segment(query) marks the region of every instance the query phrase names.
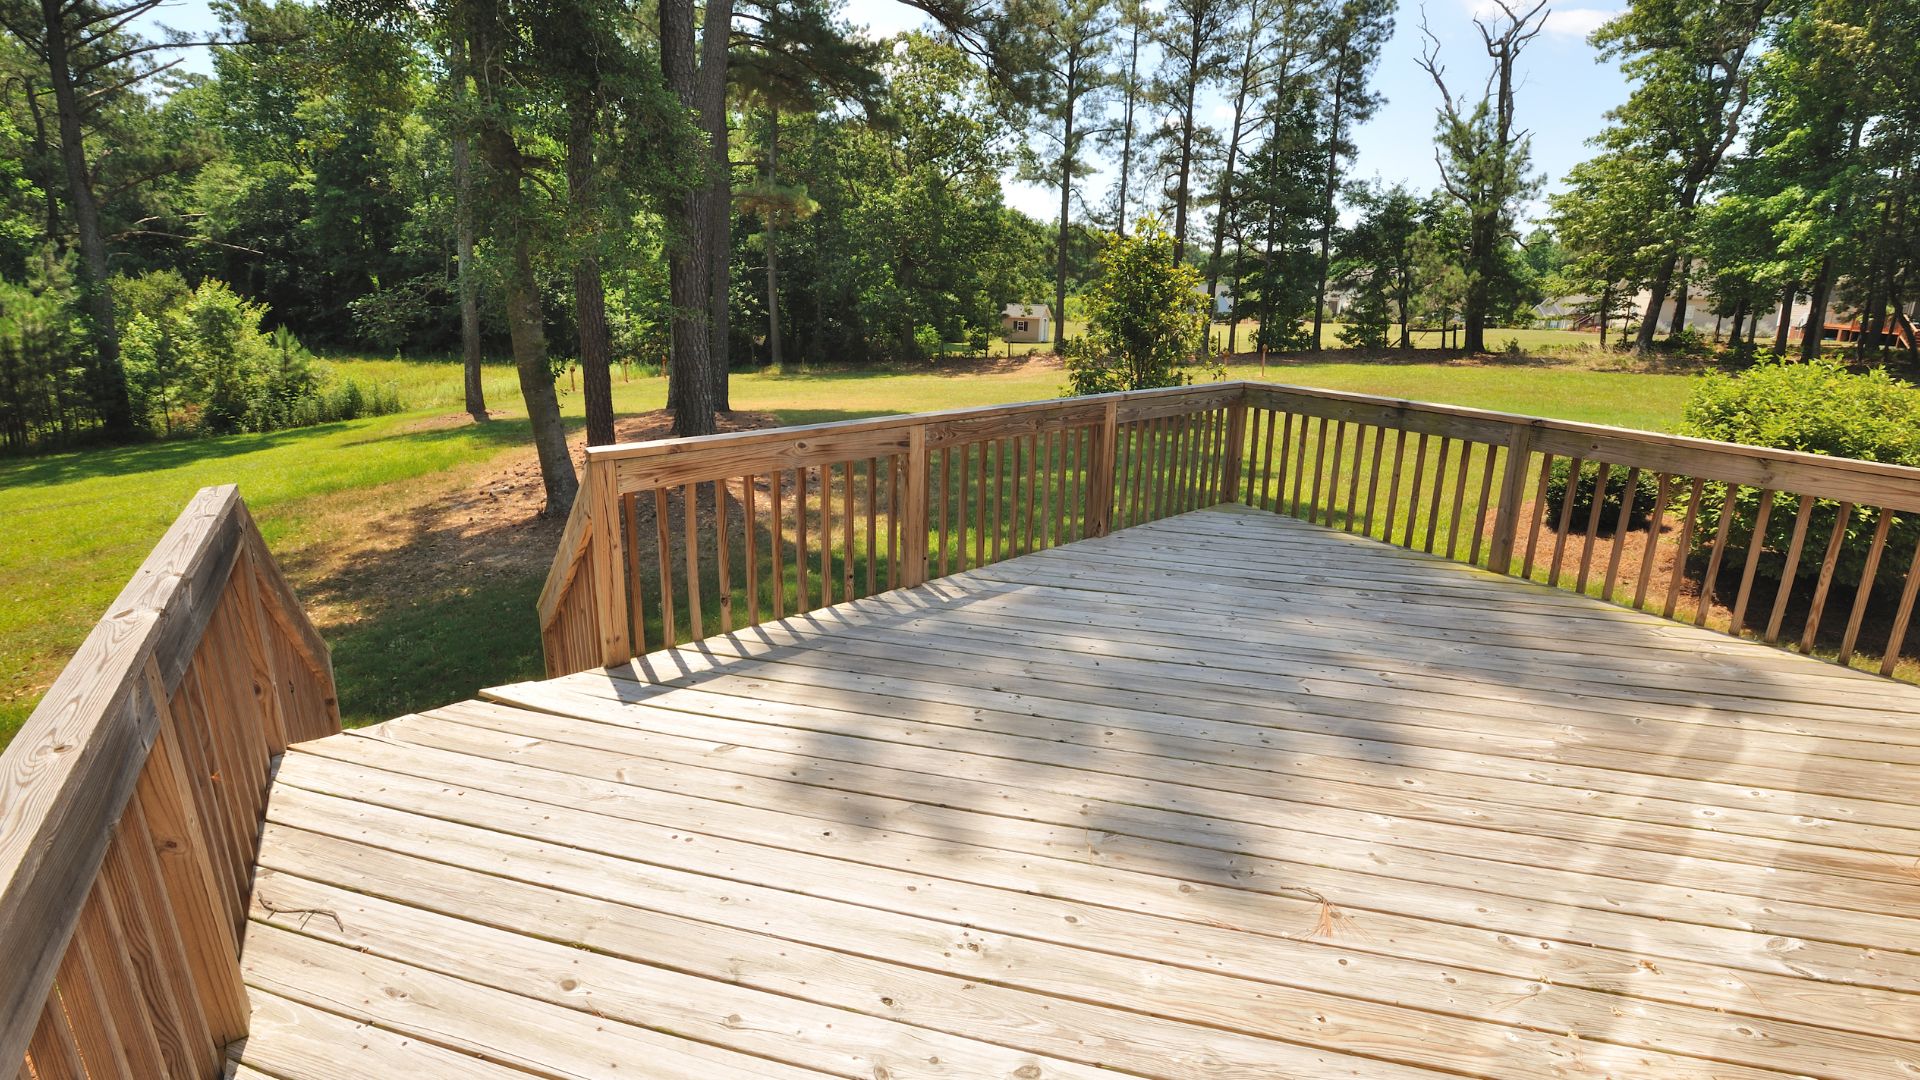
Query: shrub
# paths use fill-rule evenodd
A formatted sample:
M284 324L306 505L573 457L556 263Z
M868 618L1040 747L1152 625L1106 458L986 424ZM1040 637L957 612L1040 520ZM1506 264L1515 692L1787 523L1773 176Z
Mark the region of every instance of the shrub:
M1155 219L1143 219L1132 235L1109 237L1098 258L1099 273L1084 295L1089 327L1086 336L1064 342L1061 349L1073 395L1184 385L1191 380L1183 366L1203 342L1207 326L1207 303L1198 271L1176 261L1172 240Z
M1609 471L1605 490L1601 494L1601 515L1597 531L1602 535L1612 535L1618 526L1622 503L1627 497L1628 469L1615 467ZM1583 531L1591 513L1599 480L1599 465L1594 462L1584 462L1574 487L1572 512L1569 517L1569 529ZM1543 522L1550 527L1557 525L1567 490L1571 462L1556 458L1549 472L1544 505L1540 508ZM1643 528L1649 521L1658 493L1658 481L1652 473L1642 472L1635 483L1632 504L1628 512L1628 529Z
M1709 375L1697 387L1684 409L1684 432L1704 438L1908 466L1920 466L1920 390L1877 369L1856 375L1834 360L1798 363L1769 358L1736 375ZM1835 572L1838 581L1858 583L1881 509L1864 506L1852 513ZM1799 500L1794 495L1781 494L1770 515L1764 550L1780 556L1789 546ZM1816 551L1833 529L1838 510L1837 502L1816 501L1806 531L1808 548ZM1742 487L1735 504L1731 535L1737 539L1751 535L1759 504L1759 493ZM1708 540L1716 533L1725 496L1722 486L1710 484L1699 511L1698 535ZM1920 518L1896 518L1889 535L1890 549L1909 549L1920 537ZM1779 560L1761 563L1764 570L1778 577ZM1883 566L1883 584L1898 569Z

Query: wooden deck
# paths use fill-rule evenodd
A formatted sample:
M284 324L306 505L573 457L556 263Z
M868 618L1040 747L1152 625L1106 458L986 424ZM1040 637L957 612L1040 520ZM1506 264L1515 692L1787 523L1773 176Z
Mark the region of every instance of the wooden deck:
M272 787L242 965L254 1008L240 1076L1023 1077L1834 1077L1920 1076L1920 690L1241 506L1194 512L651 656L624 668L500 688L477 700L288 748Z

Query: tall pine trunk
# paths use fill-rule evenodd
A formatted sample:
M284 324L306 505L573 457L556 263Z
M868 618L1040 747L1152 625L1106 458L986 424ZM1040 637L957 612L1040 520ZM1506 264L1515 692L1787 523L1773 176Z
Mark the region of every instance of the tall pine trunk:
M1832 261L1831 254L1822 258L1819 270L1809 290L1809 312L1803 327L1800 356L1803 361L1820 357L1824 344L1824 324L1829 301Z
M769 209L765 224L766 287L767 291L769 359L782 373L787 373L787 361L783 350L778 273L778 227L777 214ZM768 139L765 178L765 184L770 190L776 181L778 160L778 108L768 107Z
M1072 153L1075 114L1074 110L1075 94L1073 61L1070 59L1066 95L1059 183L1060 191L1060 205L1057 227L1055 281L1052 335L1056 344L1064 339L1067 264L1070 233L1070 202L1074 161Z
M709 138L711 158L706 204L708 299L707 305L710 339L708 365L712 410L730 412L730 274L732 209L728 118L726 106L726 79L733 7L733 0L709 0L705 5L698 84L700 124Z
M598 186L595 175L594 152L596 102L591 90L572 94L568 102L567 180L580 235L573 237L579 247L575 253L573 275L575 313L588 446L607 445L615 442L614 413L611 398L611 351L601 267L598 255Z
M481 422L488 420L484 394L478 296L478 278L475 256L476 232L474 215L469 120L464 113L455 123L451 144L453 181L455 193L457 279L459 295L465 408L473 420ZM451 75L456 102L464 107L468 91L467 42L457 33Z
M1127 208L1129 196L1129 182L1132 165L1136 107L1138 94L1138 66L1142 25L1134 19L1132 28L1126 97L1124 111L1121 156L1120 156L1115 228L1116 234L1124 239L1127 229Z
M1204 43L1201 21L1196 18L1192 30L1189 55L1190 61L1183 88L1183 107L1181 115L1180 149L1177 186L1175 197L1174 264L1178 265L1185 262L1194 136L1196 124L1194 113L1198 82L1201 76L1199 63Z
M1348 45L1344 39L1333 67L1336 74L1331 116L1327 166L1322 195L1316 294L1310 349L1315 352L1321 351L1326 293L1330 271L1330 255L1331 237L1334 221L1333 207L1337 181L1337 169L1344 102L1345 79L1343 75Z
M673 414L672 434L680 437L711 434L715 429L710 362L711 336L708 323L711 300L710 241L706 197L711 185L701 184L666 198L664 218L669 224L669 299L671 311L668 405ZM659 0L660 48L664 81L683 107L698 112L699 101L692 0Z
M1668 333L1670 338L1677 337L1687 326L1687 306L1689 295L1691 260L1689 256L1682 255L1677 276L1678 280L1675 290L1675 311L1670 321Z
M124 370L121 363L106 244L86 156L81 120L81 105L72 78L63 0L41 0L50 84L53 91L61 155L80 254L82 292L91 325L95 354L88 374L94 406L106 431L117 436L131 434L135 427Z

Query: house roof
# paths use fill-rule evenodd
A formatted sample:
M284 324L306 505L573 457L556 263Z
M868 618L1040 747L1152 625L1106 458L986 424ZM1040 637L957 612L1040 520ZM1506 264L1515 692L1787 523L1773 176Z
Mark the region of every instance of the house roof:
M1032 304L1010 303L1003 308L1003 317L1014 318L1042 318L1051 319L1052 315L1049 306L1044 304Z

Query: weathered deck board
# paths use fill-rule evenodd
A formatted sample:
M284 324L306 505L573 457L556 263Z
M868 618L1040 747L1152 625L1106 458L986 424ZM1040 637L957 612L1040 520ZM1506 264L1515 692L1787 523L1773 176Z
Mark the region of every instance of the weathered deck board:
M242 1064L277 1077L386 1073L413 1048L427 1077L485 1058L470 1075L1093 1077L1435 1076L1910 1077L1920 1070L1920 690L1252 510L1218 507L652 655L616 670L498 688L473 701L292 748L281 764L267 816L246 966L260 1012Z

